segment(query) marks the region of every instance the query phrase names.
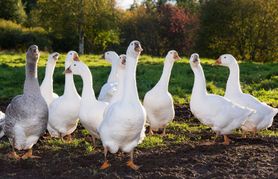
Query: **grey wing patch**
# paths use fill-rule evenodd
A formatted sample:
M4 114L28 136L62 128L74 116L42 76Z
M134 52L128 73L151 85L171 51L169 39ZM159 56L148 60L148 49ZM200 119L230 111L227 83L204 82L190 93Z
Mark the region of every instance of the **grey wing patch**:
M5 114L4 113L0 111L0 140L4 135L4 130L3 127L4 129L5 118Z

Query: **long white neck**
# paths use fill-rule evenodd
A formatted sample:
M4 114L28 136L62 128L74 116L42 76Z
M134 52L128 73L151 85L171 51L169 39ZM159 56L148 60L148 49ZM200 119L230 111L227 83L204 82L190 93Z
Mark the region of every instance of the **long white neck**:
M56 63L47 63L45 71L45 76L43 82L42 80L41 88L45 88L49 89L49 92L52 93L53 93L53 75Z
M120 99L121 99L122 95L123 97L124 87L124 83L125 69L121 68L118 68L117 74L118 88L115 95L113 97L111 101L111 103L115 102Z
M192 92L192 96L200 96L207 95L206 82L206 81L203 70L202 66L199 64L198 66L193 68L194 76L195 76L194 79L194 83Z
M87 69L83 69L81 76L81 77L83 81L82 97L81 100L84 101L96 101L95 92L94 94L93 86L93 82L92 75L89 69L90 68L85 68Z
M123 101L128 101L139 100L138 91L137 92L136 74L136 70L138 59L131 59L135 57L127 57L126 64L126 72L124 78L124 93L122 97Z
M163 71L161 77L156 86L159 86L160 88L165 90L168 91L169 82L171 74L172 66L173 68L173 63L165 61L164 64Z
M230 95L235 94L242 93L241 86L240 87L239 71L239 67L237 63L232 63L234 64L229 65L229 72L230 70L228 81L227 80L225 95Z
M39 95L41 94L38 81L37 74L37 63L28 63L27 61L25 69L26 71L26 76L24 84L24 94L31 95Z
M117 78L116 76L117 72L117 63L113 61L112 62L111 71L108 78L107 83L115 82Z
M80 95L77 92L74 82L73 75L72 73L66 73L65 76L65 84L64 95L68 96L67 95L71 96L74 95Z

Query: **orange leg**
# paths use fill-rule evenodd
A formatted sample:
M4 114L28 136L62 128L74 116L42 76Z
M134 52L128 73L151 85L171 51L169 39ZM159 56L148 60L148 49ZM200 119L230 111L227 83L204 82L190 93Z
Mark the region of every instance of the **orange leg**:
M19 160L21 157L16 153L15 148L15 139L12 139L12 144L11 142L12 147L12 151L9 153L7 155L8 158Z
M133 158L133 150L130 154L130 159L127 163L127 166L134 170L137 170L141 167L139 166L135 164L134 165Z
M224 135L224 140L223 144L225 145L229 145L231 140L229 139L227 135Z
M242 131L242 138L247 138L247 131L243 130Z
M153 135L153 132L151 126L149 129L149 135Z
M256 138L257 130L255 127L252 132L254 138L255 136Z
M28 152L25 153L21 158L25 160L25 159L32 158L41 158L41 157L33 155L32 154L32 149L29 149Z
M100 168L101 169L106 169L110 167L109 161L107 159L107 155L108 151L107 147L104 147L104 158L105 158L104 162Z
M166 136L166 127L163 128L162 136Z

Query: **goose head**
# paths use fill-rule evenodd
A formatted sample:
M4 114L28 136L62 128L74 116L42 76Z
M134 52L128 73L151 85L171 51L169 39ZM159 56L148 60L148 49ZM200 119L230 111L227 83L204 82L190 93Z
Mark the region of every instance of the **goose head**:
M38 46L36 45L31 45L28 49L26 55L28 64L29 63L37 63L38 59L39 59L40 53L38 49Z
M126 55L125 54L121 54L119 57L120 61L119 59L119 66L121 69L125 69L126 63Z
M143 50L139 41L135 40L133 41L129 44L129 45L127 49L127 53L126 51L127 56L130 56L134 58L138 58L138 57Z
M173 50L172 50L168 52L166 56L166 61L172 62L173 63L178 60L181 59L179 56L177 51Z
M69 70L75 75L80 75L86 71L87 69L87 68L86 64L80 61L75 61L68 67L68 71Z
M217 59L215 63L219 65L226 66L228 67L229 66L233 64L237 63L236 60L232 55L228 54L224 54L222 55Z
M55 64L59 57L59 53L57 52L55 52L49 55L47 63L51 64Z
M197 68L200 64L199 54L195 53L194 52L191 56L189 61L190 61L191 68Z
M107 51L106 53L105 51L104 57L105 59L113 64L113 63L117 63L119 58L118 54L114 51Z
M65 73L71 73L70 69L69 68L71 64L75 61L79 61L79 57L77 52L73 51L69 51L67 54L65 62Z

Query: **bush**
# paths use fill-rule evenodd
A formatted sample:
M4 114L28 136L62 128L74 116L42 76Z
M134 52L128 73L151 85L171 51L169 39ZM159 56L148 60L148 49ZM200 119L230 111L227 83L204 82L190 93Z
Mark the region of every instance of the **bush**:
M51 46L50 40L48 38L48 34L44 29L39 27L33 28L26 28L22 26L11 21L3 20L5 19L0 19L0 49L12 49L18 51L25 51L28 46L32 44L34 44L38 45L40 49L47 50L49 50Z

